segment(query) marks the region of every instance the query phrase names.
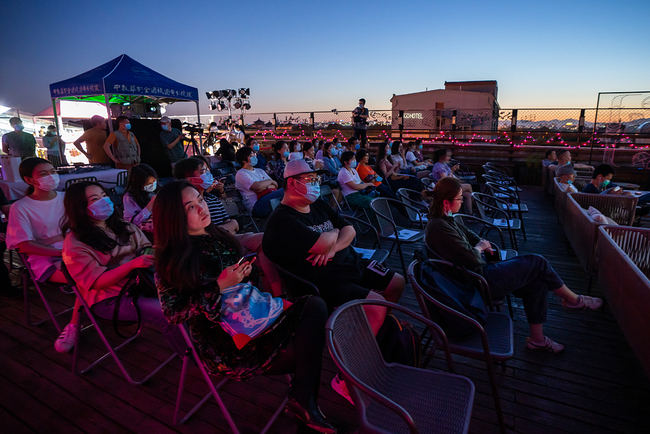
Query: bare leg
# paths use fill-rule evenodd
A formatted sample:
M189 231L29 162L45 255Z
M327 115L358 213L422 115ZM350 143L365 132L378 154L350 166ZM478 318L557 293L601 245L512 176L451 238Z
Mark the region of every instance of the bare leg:
M388 286L384 291L384 298L388 301L393 303L397 303L401 297L405 287L405 279L399 273L395 273Z
M544 341L543 325L541 324L529 324L530 332L530 339L534 342L535 342L539 343Z
M386 314L386 308L382 306L364 306L364 310L370 326L374 335L376 336L384 321ZM377 293L370 291L365 299L370 300L380 300L384 301L385 299L383 296Z
M553 291L554 293L564 300L566 300L569 304L573 304L577 303L579 298L578 295L573 292L565 285L562 286L562 287L558 289Z

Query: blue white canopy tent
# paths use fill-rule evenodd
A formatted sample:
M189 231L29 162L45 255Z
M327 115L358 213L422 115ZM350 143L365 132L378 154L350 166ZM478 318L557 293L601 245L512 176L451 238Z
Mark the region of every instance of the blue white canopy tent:
M197 118L200 122L199 96L197 88L185 85L170 79L134 60L126 54L122 54L115 59L77 76L50 85L55 124L58 132L58 122L56 101L60 99L98 102L105 103L108 115L107 119L111 118L110 104L117 104L139 102L152 102L169 104L184 101L195 101L197 109ZM113 129L112 122L107 122L111 132Z

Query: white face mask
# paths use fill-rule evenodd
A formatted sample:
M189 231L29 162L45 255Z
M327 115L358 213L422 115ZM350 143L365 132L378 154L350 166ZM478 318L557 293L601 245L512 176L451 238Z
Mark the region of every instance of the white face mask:
M53 191L58 187L59 183L59 175L55 173L55 174L48 175L44 177L38 178L38 189L45 191Z
M147 185L146 184L143 188L144 191L151 193L155 191L157 186L157 181L155 181L151 184Z

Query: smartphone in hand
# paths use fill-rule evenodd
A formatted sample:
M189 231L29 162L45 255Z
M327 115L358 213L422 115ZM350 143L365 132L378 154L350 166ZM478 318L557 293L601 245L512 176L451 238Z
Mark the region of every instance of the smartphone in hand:
M257 253L255 252L252 253L244 256L238 261L238 263L236 264L240 265L244 262L251 262L252 259L257 256Z

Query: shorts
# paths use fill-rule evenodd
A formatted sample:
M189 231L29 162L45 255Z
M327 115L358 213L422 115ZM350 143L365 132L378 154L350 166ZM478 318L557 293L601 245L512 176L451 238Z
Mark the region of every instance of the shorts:
M348 281L338 282L333 282L326 284L318 284L321 297L325 300L329 310L353 300L366 299L370 291L382 294L389 285L395 273L395 272L376 262L377 261L362 260L364 266L363 272L360 278Z

